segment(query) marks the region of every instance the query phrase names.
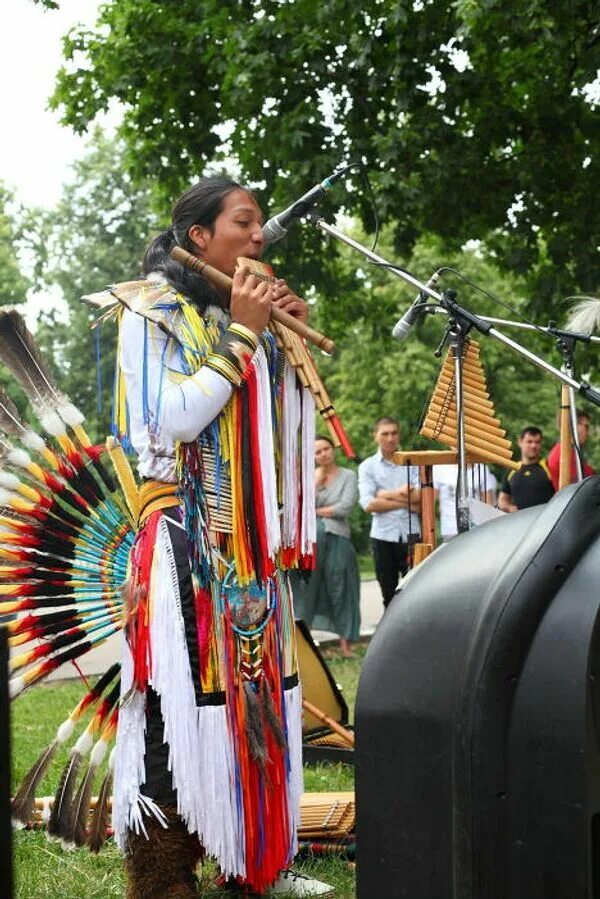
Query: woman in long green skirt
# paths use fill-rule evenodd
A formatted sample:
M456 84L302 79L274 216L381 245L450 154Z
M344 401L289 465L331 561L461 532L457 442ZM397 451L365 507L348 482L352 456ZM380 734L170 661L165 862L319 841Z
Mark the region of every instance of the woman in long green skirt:
M351 657L350 643L358 639L360 631L360 579L356 554L350 538L349 516L358 498L357 478L355 472L336 465L334 445L328 437L318 437L315 442L317 541L316 566L307 582L294 578L294 604L296 617L304 620L310 628L332 631L339 635L341 652L344 657Z

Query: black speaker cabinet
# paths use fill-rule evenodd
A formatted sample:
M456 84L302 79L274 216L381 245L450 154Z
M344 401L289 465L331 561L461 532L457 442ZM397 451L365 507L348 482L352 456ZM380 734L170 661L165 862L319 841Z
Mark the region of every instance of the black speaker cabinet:
M0 626L0 895L9 899L12 895L12 843L10 801L10 737L9 714L8 677L8 648L6 628Z
M494 520L442 546L404 581L372 639L359 684L356 713L358 899L600 899L600 477L563 490L550 503Z

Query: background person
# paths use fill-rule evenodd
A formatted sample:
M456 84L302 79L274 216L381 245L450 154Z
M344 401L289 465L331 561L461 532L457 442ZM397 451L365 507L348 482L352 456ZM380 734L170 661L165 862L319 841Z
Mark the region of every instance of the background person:
M543 437L542 431L534 426L528 426L521 431L518 443L521 453L521 459L518 471L511 470L506 473L502 482L499 497L498 506L501 511L508 512L513 512L533 506L545 503L553 496L555 491L547 462L541 456Z
M584 446L589 436L590 424L590 417L587 412L581 409L576 409L577 428L577 432L580 450L581 467L584 477L590 476L595 474L595 470L586 461L584 455ZM550 471L555 490L559 490L560 460L560 453L561 445L558 441L552 448L548 456L548 467ZM577 479L576 456L576 450L573 446L571 450L570 473L570 478L569 483L575 483Z
M334 443L327 437L317 437L315 443L315 458L317 465L315 474L317 530L316 566L306 583L299 578L294 579L294 607L296 617L301 618L310 626L339 634L342 657L351 657L350 643L359 639L360 631L360 579L356 553L352 544L348 518L358 499L357 477L355 473L336 464Z
M447 541L458 534L456 511L456 496L458 473L458 465L454 464L434 466L433 471L434 487L437 493L440 528L440 534L442 541ZM480 463L467 465L467 487L469 497L492 506L496 505L497 479L486 464Z
M370 535L376 576L382 592L384 607L388 605L395 594L400 576L407 572L409 561L409 535L418 535L420 531L419 509L420 487L418 468L411 467L407 477L406 466L393 463L393 453L399 448L400 434L398 420L385 416L375 422L373 436L378 448L377 452L363 461L358 470L359 502L364 511L372 515Z

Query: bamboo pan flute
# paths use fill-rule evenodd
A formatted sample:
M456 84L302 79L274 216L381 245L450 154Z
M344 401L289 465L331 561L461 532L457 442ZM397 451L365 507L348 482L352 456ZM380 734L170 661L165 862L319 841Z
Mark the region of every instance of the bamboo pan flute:
M327 353L332 353L335 348L333 341L273 305L270 326L277 342L278 348L283 351L288 361L293 367L302 386L309 390L313 397L317 409L325 424L336 447L340 447L348 458L355 458L355 454L329 395L317 371L313 360L304 341L312 343ZM179 247L175 247L171 252L171 256L185 266L201 274L225 295L229 296L232 284L230 277ZM270 267L259 261L249 258L239 257L238 264L246 267L250 273L262 280L273 281L274 277Z
M201 259L191 254L179 247L174 247L170 253L171 257L187 267L203 275L223 292L227 297L231 290L232 280L229 276L209 265ZM331 354L335 349L334 343L324 335L285 312L273 306L270 317L277 322L292 330L324 351ZM239 262L246 264L250 267L254 274L259 274L259 264L256 260L240 258Z
M485 376L479 357L479 347L475 341L469 341L462 358L465 444L466 450L487 461L517 470L519 466L512 458L512 445L495 414L486 385ZM444 361L420 432L422 436L436 440L455 449L457 441L458 420L456 404L456 391L453 350L449 349Z
M333 839L344 837L353 831L355 826L355 797L352 791L340 792L304 793L301 798L300 807L300 821L298 829L298 838L305 839L328 837ZM36 797L32 818L30 823L32 827L43 827L50 813L55 797ZM90 813L97 806L98 797L92 797L90 801ZM112 808L112 800L109 800L109 808Z

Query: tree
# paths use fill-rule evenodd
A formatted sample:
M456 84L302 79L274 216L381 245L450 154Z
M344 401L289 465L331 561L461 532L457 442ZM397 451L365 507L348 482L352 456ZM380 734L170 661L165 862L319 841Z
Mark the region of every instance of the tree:
M18 255L19 249L23 242L24 223L26 219L26 211L15 202L13 193L0 182L0 305L23 303L32 282L24 275Z
M152 230L156 227L156 218L151 209L151 190L147 185L134 187L129 177L120 167L121 146L96 132L90 154L74 165L74 178L64 189L62 198L56 210L48 214L44 223L42 269L46 286L59 288L68 305L67 322L55 308L42 316L37 333L38 341L54 365L57 382L86 415L87 425L96 440L102 440L109 432L112 403L113 372L116 349L116 327L114 321L107 322L98 330L90 330L100 313L81 301L82 295L102 290L109 284L138 277L140 273L142 256Z
M406 258L420 233L437 233L453 251L470 238L486 239L501 265L526 277L537 307L576 289L588 292L597 287L597 236L600 231L600 208L595 196L599 180L597 99L590 88L600 65L600 22L592 0L503 0L439 2L428 0L366 0L362 3L258 0L113 0L102 7L96 31L77 30L65 40L66 65L60 74L53 103L63 108L63 120L82 132L114 97L125 106L122 134L127 146L127 165L134 176L155 178L170 197L208 163L233 153L245 176L263 185L278 206L330 172L343 159L365 159L383 221L394 223L394 248ZM323 255L319 241L303 242L299 232L282 252L290 271L300 257L310 263L299 275L303 284ZM355 188L343 201L370 228L373 216L366 192ZM225 140L219 126L229 122L231 133Z

